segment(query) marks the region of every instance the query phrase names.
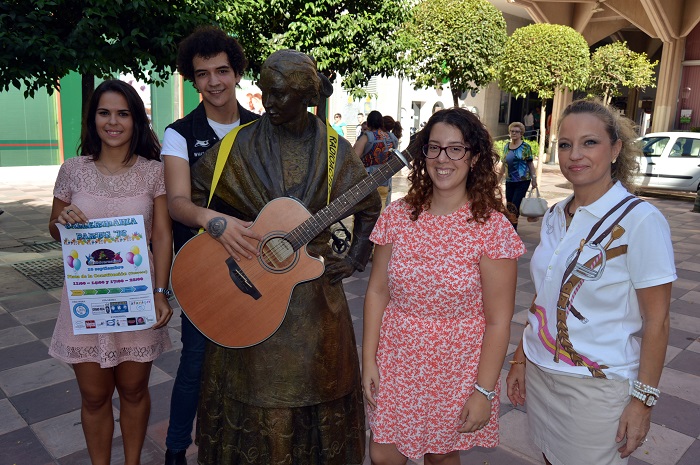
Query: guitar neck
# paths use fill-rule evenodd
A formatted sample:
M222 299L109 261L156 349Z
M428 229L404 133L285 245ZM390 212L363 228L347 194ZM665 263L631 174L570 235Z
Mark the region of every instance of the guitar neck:
M388 161L370 175L352 187L345 193L288 233L285 238L292 246L295 251L308 243L330 225L345 217L351 209L405 166L402 161L394 152ZM410 147L401 153L408 160L412 159L409 152Z

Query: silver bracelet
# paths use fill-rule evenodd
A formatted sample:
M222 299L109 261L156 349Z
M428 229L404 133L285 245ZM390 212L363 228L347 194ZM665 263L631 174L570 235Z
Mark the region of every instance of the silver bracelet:
M637 380L634 380L633 384L633 388L638 391L645 394L652 394L658 397L660 394L660 390L651 386L644 384Z

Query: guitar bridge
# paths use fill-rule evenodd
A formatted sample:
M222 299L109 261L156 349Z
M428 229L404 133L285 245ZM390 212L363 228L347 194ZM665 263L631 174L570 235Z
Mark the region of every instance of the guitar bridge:
M229 275L231 279L241 292L251 296L256 300L260 299L262 296L258 289L252 283L241 269L237 263L232 257L228 257L226 261L229 271Z

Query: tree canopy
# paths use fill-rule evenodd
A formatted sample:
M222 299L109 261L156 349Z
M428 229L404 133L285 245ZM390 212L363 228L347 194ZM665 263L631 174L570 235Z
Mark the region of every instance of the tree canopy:
M398 68L397 59L399 47L395 39L395 32L405 19L408 12L406 0L387 0L379 2L368 0L318 0L311 2L304 0L236 0L228 3L220 14L246 51L252 73L257 75L264 60L273 52L280 49L291 48L307 53L316 60L319 69L333 79L336 72L343 76L343 85L352 95L363 96L362 88L373 75L393 75Z
M25 95L30 96L44 86L50 93L59 86L59 79L74 71L84 76L83 93L90 92L92 77L107 78L120 72L129 73L146 82L163 82L175 68L178 43L200 24L217 24L238 38L246 51L253 73L257 74L265 58L278 49L293 48L309 54L317 60L319 68L331 77L335 71L344 75L344 86L350 89L365 85L372 76L393 74L396 68L397 45L391 36L405 18L407 10L405 0L388 0L383 2L338 0L219 0L34 0L9 0L0 4L0 90L25 85Z
M458 104L459 95L468 90L476 90L495 80L497 67L507 36L506 22L501 12L486 0L424 0L413 7L411 20L407 22L401 33L402 48L406 50L404 54L405 70L407 76L413 79L416 87L433 87L442 88L442 84L449 80L454 104Z
M588 89L589 95L598 95L602 97L605 103L609 103L613 97L621 95L620 87L638 88L644 90L647 86L656 87L654 69L659 61L651 63L645 53L636 53L628 48L626 42L614 42L600 47L591 55L591 71L588 83Z
M541 23L529 25L515 30L507 40L499 71L499 84L502 89L518 97L526 97L529 92L537 93L542 102L540 124L540 161L544 152L545 140L545 100L553 98L556 90L568 88L573 91L583 89L588 81L590 64L589 47L582 35L568 26Z
M136 78L151 82L164 80L174 66L178 42L197 26L214 20L217 2L212 0L37 0L30 2L23 0L11 0L0 3L0 68L0 90L7 90L11 85L19 89L22 85L26 86L25 96L31 96L40 88L45 87L51 94L59 85L59 79L74 71L86 76L106 78L121 72L133 74Z

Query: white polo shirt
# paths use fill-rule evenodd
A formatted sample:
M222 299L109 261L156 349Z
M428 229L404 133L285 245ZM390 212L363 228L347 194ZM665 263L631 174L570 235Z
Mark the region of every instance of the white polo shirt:
M610 233L596 245L590 243L585 246L577 261L577 276L585 277L573 288L569 301L580 317L570 311L565 312L569 339L575 352L589 365L600 368L606 377L619 380L636 379L639 365L640 345L632 336L643 326L635 290L659 285L674 281L676 276L670 231L667 221L655 207L647 202L641 202L618 223L623 229L622 236L611 241ZM537 292L535 313L528 312L529 325L524 330L524 348L527 358L544 369L555 373L587 377L593 375L586 366L575 366L566 352L560 349L558 362L554 361L557 333L557 308L563 276L571 256L589 234L593 226L615 205L630 194L618 181L609 191L593 204L578 209L567 231L564 208L572 196L558 203L543 219L540 242L531 259L531 276ZM624 206L610 216L592 237L591 243L620 217ZM608 259L606 254L623 245L627 246L626 252Z

